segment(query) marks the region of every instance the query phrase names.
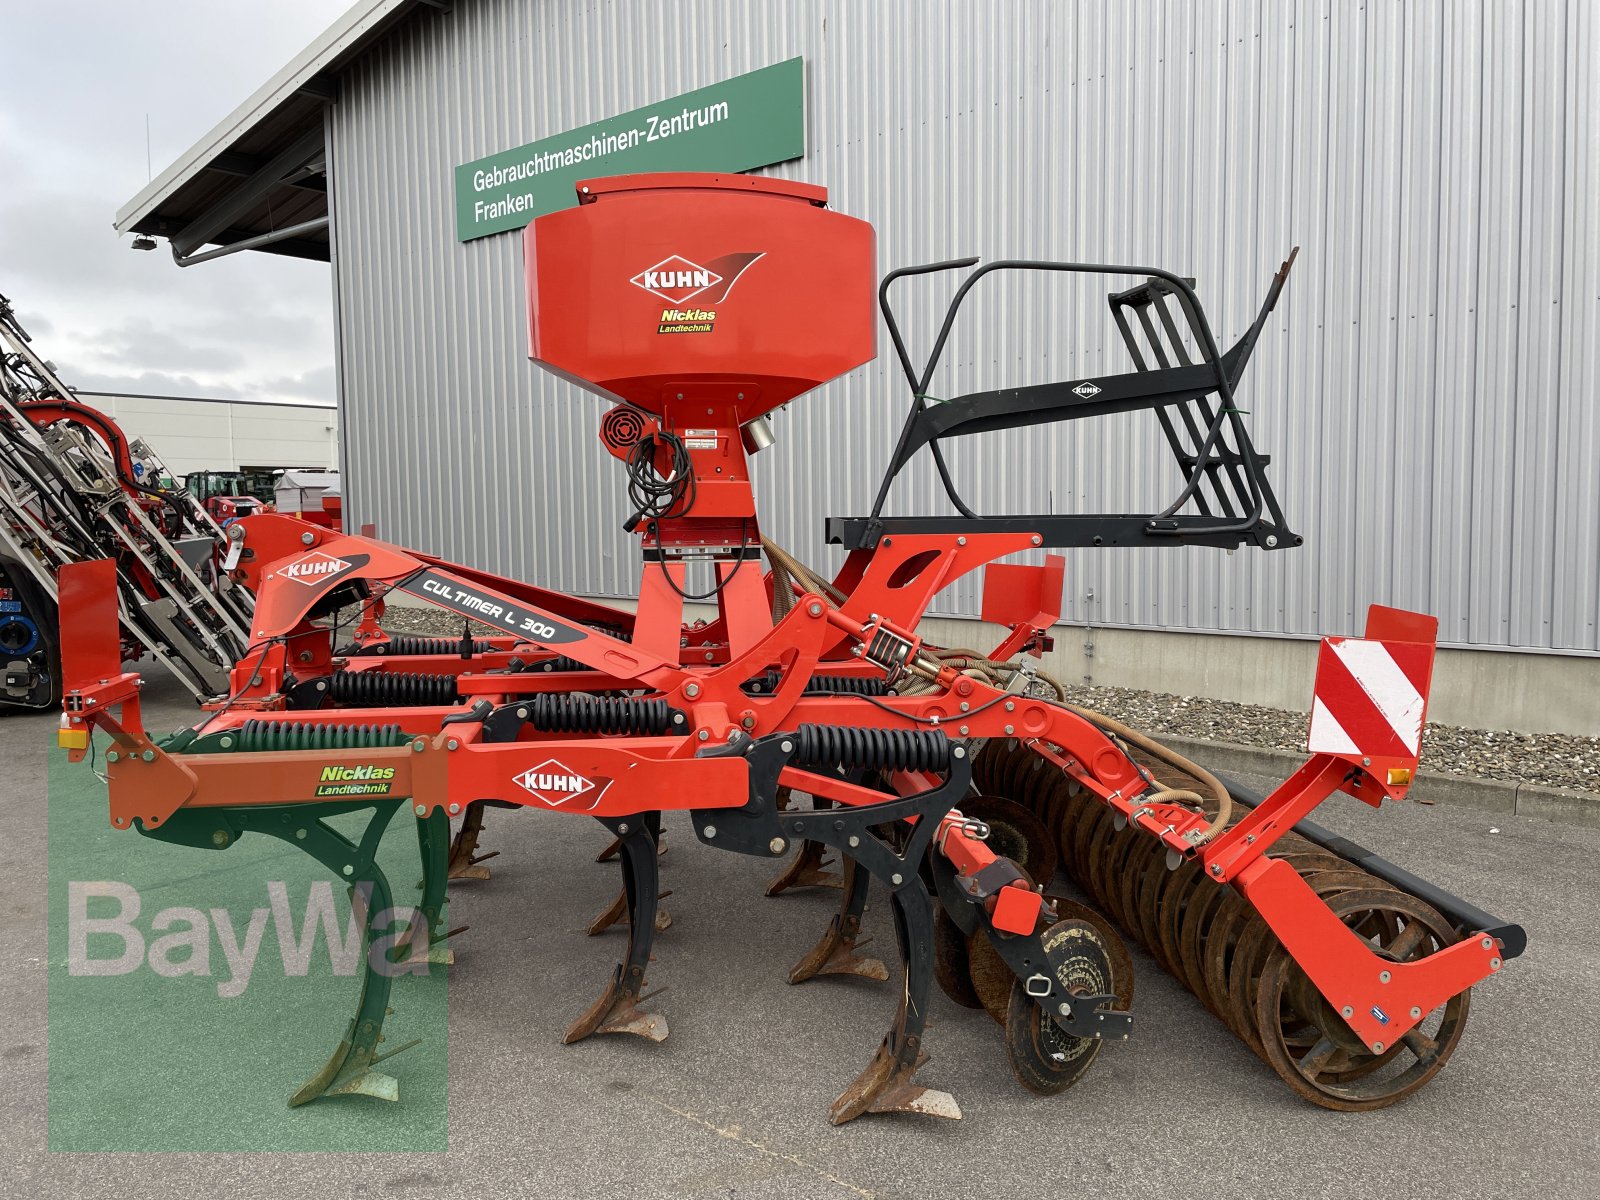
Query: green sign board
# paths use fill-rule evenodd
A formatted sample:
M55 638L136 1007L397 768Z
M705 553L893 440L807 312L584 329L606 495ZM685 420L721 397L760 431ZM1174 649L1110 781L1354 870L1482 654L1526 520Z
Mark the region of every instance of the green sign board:
M669 171L741 172L805 155L803 58L797 57L657 103L454 168L458 238L464 241L523 227L538 216L573 205L577 180L623 174Z

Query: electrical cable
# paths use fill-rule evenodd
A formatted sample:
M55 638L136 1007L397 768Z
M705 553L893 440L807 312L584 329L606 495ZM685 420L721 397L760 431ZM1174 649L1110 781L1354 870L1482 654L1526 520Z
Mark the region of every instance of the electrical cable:
M706 593L690 593L679 587L663 560L662 564L663 574L670 588L682 599L690 601L704 601L717 598L738 574L744 564L748 538L748 519L741 517L740 556L735 562L734 568L726 577L721 579ZM655 536L655 523L651 522L650 533Z
M245 689L260 681L260 668L264 665L267 652L275 643L285 643L290 635L275 635L261 642L246 647L245 656L258 645L261 649L261 653L246 682L233 692L215 712L211 713L194 731L196 737L202 734L214 721L227 712L243 693Z
M642 522L653 522L671 516L684 516L693 508L696 494L695 480L687 447L681 438L667 430L659 430L642 436L630 450L626 465L628 496L635 509L634 515L624 526L630 533ZM655 466L655 454L658 444L670 453L670 470L664 477Z
M643 521L650 536L658 538L657 522L670 517L683 517L693 509L698 491L687 446L676 434L666 430L658 430L641 437L630 450L626 464L628 497L635 509L634 515L625 523L625 529L632 533ZM705 593L690 593L680 587L663 560L663 573L670 588L682 599L695 602L716 599L738 574L744 563L744 545L748 537L748 518L741 518L740 553L733 570ZM666 449L670 456L670 470L663 476L656 466L657 445Z

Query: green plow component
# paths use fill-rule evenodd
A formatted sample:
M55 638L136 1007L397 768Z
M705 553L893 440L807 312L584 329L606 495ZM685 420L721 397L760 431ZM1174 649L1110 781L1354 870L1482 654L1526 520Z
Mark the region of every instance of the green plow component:
M450 837L449 819L441 809L415 819L423 873L418 914L397 933L389 932L395 918L393 892L377 861L377 848L393 818L409 797L385 797L311 804L231 806L179 810L153 830L136 821L139 833L156 840L210 850L226 850L248 831L274 837L306 853L348 886L351 903L362 929L362 982L355 1012L329 1061L288 1100L292 1108L332 1095L363 1095L391 1101L399 1100L399 1081L373 1068L419 1042L382 1049L393 976L420 963L450 963L443 927ZM237 728L204 734L184 729L161 743L164 751L187 754L352 749L404 746L413 739L397 725L337 726L247 721ZM356 841L328 824L328 819L370 810L371 814Z

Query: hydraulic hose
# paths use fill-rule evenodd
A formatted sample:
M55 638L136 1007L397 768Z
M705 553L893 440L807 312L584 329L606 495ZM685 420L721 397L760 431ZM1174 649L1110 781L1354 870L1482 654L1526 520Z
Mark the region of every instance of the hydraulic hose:
M1048 685L1055 694L1055 704L1201 782L1218 806L1203 835L1205 842L1210 840L1228 826L1233 807L1231 794L1218 777L1186 757L1104 713L1069 702L1063 685L1045 672L1036 672L1034 678ZM769 538L763 537L763 547L772 566L774 585L774 618L780 617L794 605L791 582L841 604L846 596ZM964 673L1003 688L1021 668L1015 663L993 660L969 648L941 649L924 646L923 653ZM1205 798L1192 790L1162 787L1150 800L1154 802L1203 805ZM916 695L935 687L931 679L903 680L896 690L902 695Z

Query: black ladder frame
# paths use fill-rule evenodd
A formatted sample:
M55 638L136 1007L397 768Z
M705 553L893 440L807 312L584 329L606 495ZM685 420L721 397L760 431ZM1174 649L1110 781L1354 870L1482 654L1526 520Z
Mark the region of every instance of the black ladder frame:
M976 257L903 268L887 274L880 285L879 303L913 399L869 516L828 518L825 540L854 549L871 547L892 534L1030 532L1052 547L1190 543L1229 548L1250 543L1269 550L1300 545L1303 539L1288 528L1263 469L1271 459L1256 452L1235 400L1236 388L1267 319L1280 296L1297 252L1297 247L1279 267L1252 327L1223 355L1190 280L1158 269L1100 264L1006 259L980 266L965 279L950 302L931 354L919 375L912 364L888 298L891 286L901 278L976 266ZM1079 419L1152 408L1184 480L1177 498L1155 514L1051 514L980 516L957 493L940 444L944 438ZM1136 372L967 394L930 405L927 394L963 302L980 279L1001 270L1145 276L1143 284L1107 296L1112 316L1135 362ZM941 483L957 516L884 516L882 511L894 479L924 444L932 453ZM1203 357L1197 364L1184 344L1179 321L1186 325ZM1191 501L1195 512L1179 513Z

